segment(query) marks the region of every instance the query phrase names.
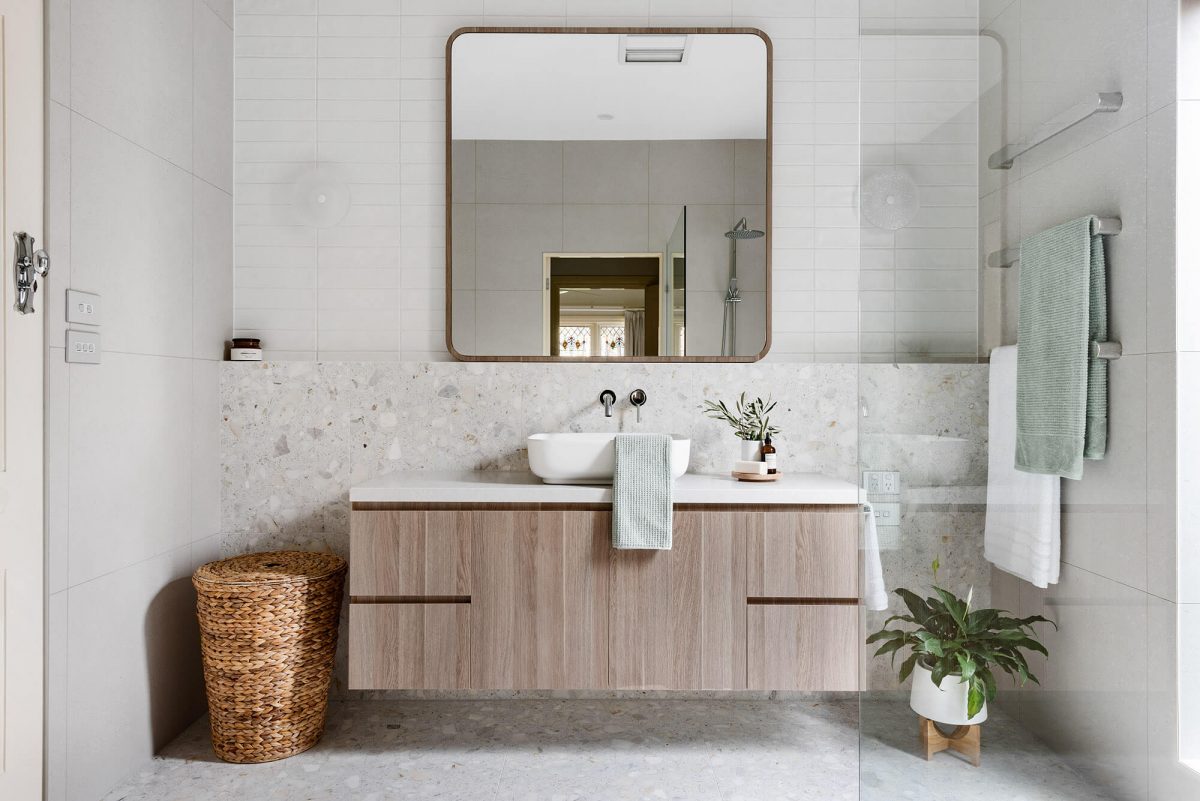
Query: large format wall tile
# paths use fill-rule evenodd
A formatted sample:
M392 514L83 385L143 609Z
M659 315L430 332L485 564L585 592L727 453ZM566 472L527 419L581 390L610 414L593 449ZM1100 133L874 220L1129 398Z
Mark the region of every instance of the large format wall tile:
M475 321L476 346L474 353L478 355L502 355L516 353L542 353L542 334L543 294L539 290L497 291L480 289L476 292Z
M1020 48L1020 74L1010 95L1018 110L1022 135L1026 135L1051 118L1101 92L1122 92L1125 98L1120 112L1102 114L1038 147L1020 159L1024 175L1082 148L1144 117L1147 112L1147 38L1147 0L1071 0L1049 3L1024 0L1019 4L1021 17L1020 41L1008 46Z
M649 143L644 141L569 141L563 143L564 163L564 203L625 203L643 204L649 201Z
M1148 602L1148 699L1146 714L1150 731L1168 733L1151 746L1149 754L1149 780L1148 797L1150 801L1175 801L1179 799L1200 797L1200 773L1180 759L1194 760L1198 753L1194 750L1181 750L1179 740L1195 743L1196 708L1193 704L1194 696L1190 693L1179 699L1179 688L1195 686L1200 666L1200 652L1194 646L1200 640L1200 609L1192 605L1180 605L1151 596ZM1176 737L1181 717L1186 721L1182 737ZM1187 643L1181 653L1180 643Z
M232 327L232 3L228 0L55 0L47 19L47 60L50 67L46 241L56 264L47 299L50 438L47 451L48 565L51 590L48 663L48 793L52 799L101 798L120 780L142 768L159 748L190 724L203 709L193 594L187 579L197 558L214 556L220 517L218 366ZM97 292L102 295L102 364L68 364L62 348L65 288Z
M109 352L101 365L72 364L70 379L70 472L75 478L69 485L68 515L70 520L69 573L71 586L186 544L191 538L191 439L192 371L189 360Z
M651 248L648 239L649 211L647 205L625 204L568 204L563 207L563 248L565 252L601 253L606 252L648 252ZM653 249L658 250L663 246L656 242Z
M67 590L67 626L70 657L67 664L67 691L66 796L71 799L102 798L137 766L147 763L159 749L204 711L198 630L195 618L189 547L184 547L129 566Z
M476 203L534 204L561 203L563 199L563 146L561 142L523 141L477 141L476 146Z
M1030 664L1043 686L1021 694L1020 718L1086 776L1118 791L1120 798L1145 799L1147 783L1148 720L1146 715L1147 665L1144 649L1147 626L1147 596L1143 593L1081 569L1064 564L1060 583L1042 594L1040 603L1032 601L1021 610L1023 614L1042 614L1058 623L1058 631L1042 626L1043 639L1051 658Z
M228 193L232 193L233 177L233 96L234 68L233 35L229 20L225 19L204 0L194 0L194 50L196 61L194 69L193 126L193 170L196 175Z
M192 210L193 217L192 310L193 337L192 356L199 358L218 360L224 359L225 345L232 335L233 310L229 301L233 294L233 273L231 265L233 249L232 212L232 198L225 192L199 179L193 179Z
M72 259L71 281L74 289L101 293L104 301L104 346L106 351L190 357L192 353L192 178L188 173L75 113L72 117L71 221Z
M693 140L657 141L650 142L649 157L651 203L666 203L724 204L732 202L735 170L734 142L730 140Z
M72 0L70 9L71 41L71 102L73 110L183 168L192 167L193 72L193 0Z
M1146 353L1147 308L1146 303L1147 243L1147 125L1144 119L1130 122L1127 126L1026 176L1019 184L1021 237L1026 237L1066 221L1089 214L1105 217L1118 217L1123 221L1121 234L1105 239L1109 300L1109 332L1112 339L1121 341L1126 354Z
M561 251L563 246L563 207L559 205L508 204L480 204L476 206L475 222L477 249L475 274L476 287L480 290L528 290L537 291L541 290L543 253ZM487 244L482 250L478 249L479 242Z
M190 435L191 449L190 482L191 488L191 528L188 541L195 542L212 536L220 532L221 477L220 440L219 362L196 359L191 362L192 378L190 413L192 422Z
M1083 481L1062 481L1062 557L1065 562L1145 591L1147 570L1147 476L1149 455L1147 451L1147 356L1128 355L1109 364L1108 448L1103 461L1085 461Z

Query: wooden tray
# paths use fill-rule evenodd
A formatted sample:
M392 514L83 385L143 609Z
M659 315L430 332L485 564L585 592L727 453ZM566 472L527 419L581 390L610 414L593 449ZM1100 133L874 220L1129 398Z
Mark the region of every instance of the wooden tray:
M776 481L780 477L781 473L777 472L773 474L766 474L744 473L736 471L731 471L731 475L740 481L755 482L771 482Z

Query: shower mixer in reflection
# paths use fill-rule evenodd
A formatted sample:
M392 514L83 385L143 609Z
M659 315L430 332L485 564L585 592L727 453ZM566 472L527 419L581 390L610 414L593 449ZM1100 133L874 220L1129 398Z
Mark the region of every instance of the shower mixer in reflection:
M747 218L742 217L732 229L724 234L730 241L730 273L724 307L721 347L721 356L736 355L736 304L742 302L737 277L737 244L738 240L757 239L765 236L765 231L749 228Z

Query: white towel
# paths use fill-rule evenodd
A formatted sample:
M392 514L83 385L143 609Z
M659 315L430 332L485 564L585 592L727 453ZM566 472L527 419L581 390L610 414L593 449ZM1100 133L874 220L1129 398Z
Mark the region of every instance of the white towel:
M1007 346L992 350L989 377L989 466L985 531L985 558L1004 571L1024 579L1041 589L1058 582L1060 567L1060 477L1028 473L1016 469L1016 404L1017 346Z
M869 503L863 503L865 518L863 525L863 535L864 603L869 611L883 611L889 608L888 596L883 577L877 527L874 511Z

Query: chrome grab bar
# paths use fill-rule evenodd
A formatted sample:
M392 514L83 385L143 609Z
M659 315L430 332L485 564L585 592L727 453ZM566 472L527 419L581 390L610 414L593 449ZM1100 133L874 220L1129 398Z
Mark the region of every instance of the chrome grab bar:
M1013 143L1008 144L991 155L988 160L989 169L1011 169L1016 158L1033 148L1058 135L1098 113L1110 113L1118 111L1123 105L1123 95L1119 92L1100 92L1045 122L1026 137Z

